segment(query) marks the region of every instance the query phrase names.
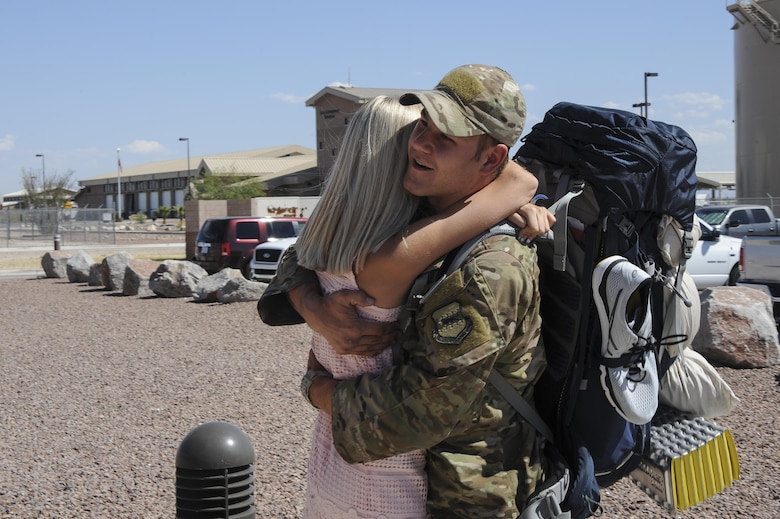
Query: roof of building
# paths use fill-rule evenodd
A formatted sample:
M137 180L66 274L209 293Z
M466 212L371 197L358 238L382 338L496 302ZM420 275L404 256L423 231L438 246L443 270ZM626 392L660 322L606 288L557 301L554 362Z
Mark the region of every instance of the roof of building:
M700 186L715 188L726 187L734 187L736 183L734 171L701 172L696 172L698 182Z
M199 166L209 173L217 175L224 174L253 175L259 177L262 181L316 167L317 163L316 155L301 155L278 158L261 158L205 157Z
M402 95L412 90L406 89L372 88L360 88L349 85L343 85L339 86L329 86L324 88L306 101L306 106L315 106L318 101L326 95L332 95L361 104L366 102L378 96L383 95L400 97Z
M273 178L316 166L316 151L299 145L289 145L261 149L233 152L222 154L189 157L189 165L192 170L199 171L201 167L206 167L208 171L214 174L227 173L242 173L258 175L266 179ZM188 161L186 157L171 160L151 162L129 167L123 167L120 176L124 180L135 180L161 178L169 178L175 173L188 174ZM82 186L100 184L116 179L119 172L114 171L77 181Z

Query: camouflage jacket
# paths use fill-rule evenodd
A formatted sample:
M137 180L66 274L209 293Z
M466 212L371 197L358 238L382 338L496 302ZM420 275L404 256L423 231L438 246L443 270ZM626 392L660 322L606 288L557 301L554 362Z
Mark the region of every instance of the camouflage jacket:
M350 463L366 462L417 449L427 450L428 506L431 517L505 518L518 516L521 506L542 478L541 459L542 440L486 380L494 366L531 403L534 385L546 365L543 348L537 347L540 331L538 275L535 250L522 245L511 236L501 235L489 238L475 248L460 270L454 272L431 294L404 335L405 362L377 375L366 375L339 383L333 397L333 437L338 452ZM266 291L266 302L303 281L302 268L288 265ZM274 304L284 303L278 296Z

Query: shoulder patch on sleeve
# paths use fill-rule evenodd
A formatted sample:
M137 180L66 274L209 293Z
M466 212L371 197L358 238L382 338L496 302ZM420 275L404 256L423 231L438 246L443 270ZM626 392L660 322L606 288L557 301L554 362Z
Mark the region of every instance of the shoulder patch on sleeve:
M437 343L444 345L460 345L474 328L474 322L472 318L464 314L461 304L456 300L432 312L431 317L433 321L432 336Z

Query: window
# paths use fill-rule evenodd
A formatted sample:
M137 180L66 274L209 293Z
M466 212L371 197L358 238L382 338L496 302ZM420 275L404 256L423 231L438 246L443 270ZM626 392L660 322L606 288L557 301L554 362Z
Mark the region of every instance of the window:
M750 221L748 217L748 214L746 210L737 210L732 213L729 219L729 224L731 225L744 224L748 224Z
M260 235L258 223L259 222L253 221L249 222L236 222L236 239L249 239L260 240Z
M771 221L767 212L763 209L752 209L751 212L754 222L755 223L768 223Z

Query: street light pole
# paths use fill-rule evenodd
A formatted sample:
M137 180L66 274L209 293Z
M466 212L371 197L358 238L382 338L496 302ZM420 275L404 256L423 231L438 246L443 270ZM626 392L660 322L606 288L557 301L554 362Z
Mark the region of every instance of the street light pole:
M180 141L186 141L187 149L187 194L186 199L191 199L192 197L190 177L190 154L189 137L183 137L178 139Z
M646 119L649 115L649 108L650 104L648 101L648 94L647 77L657 77L659 73L651 72L645 72L644 75L644 116Z
M42 160L42 192L44 200L44 204L47 208L48 205L46 199L46 195L45 172L45 155L43 154L36 154L36 157L40 157Z
M121 186L121 172L122 168L120 154L120 148L116 148L117 156L117 210L120 220L122 219L122 209Z

